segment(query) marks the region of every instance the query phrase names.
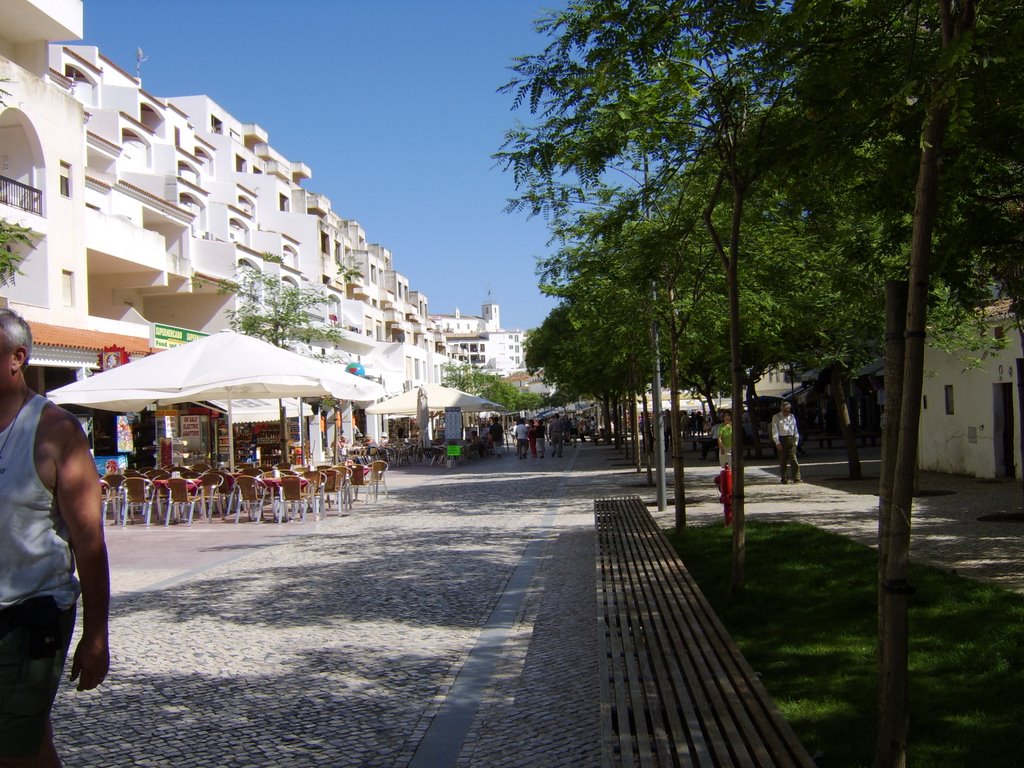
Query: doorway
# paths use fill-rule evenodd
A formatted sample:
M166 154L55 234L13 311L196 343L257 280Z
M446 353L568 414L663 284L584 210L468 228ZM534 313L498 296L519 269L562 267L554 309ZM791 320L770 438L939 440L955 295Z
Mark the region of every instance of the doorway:
M1014 444L1015 439L1013 389L1013 385L1009 383L999 383L993 385L994 390L993 394L994 412L993 425L994 429L995 477L1016 477Z

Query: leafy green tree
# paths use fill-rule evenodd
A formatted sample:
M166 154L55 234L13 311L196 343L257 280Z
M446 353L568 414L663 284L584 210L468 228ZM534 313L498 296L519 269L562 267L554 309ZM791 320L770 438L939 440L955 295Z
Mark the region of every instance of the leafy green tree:
M261 339L281 348L291 349L298 344L321 343L327 344L341 340L346 336L342 330L314 321L312 314L319 308L327 304L327 298L315 288L302 288L281 281L277 276L264 273L248 265L241 265L236 280L223 284L220 291L236 295L236 307L228 313L231 328L239 333ZM286 417L283 402L279 402L281 445L282 460L288 461L289 447Z
M231 328L243 334L262 339L281 348L289 348L301 343L337 342L345 338L345 331L314 321L313 316L317 310L327 304L327 297L315 287L298 287L245 264L240 269L236 281L225 284L221 290L236 295L237 306L228 313Z
M487 372L467 364L453 364L445 364L442 370L442 384L487 399L504 407L507 411L536 410L541 406L543 399L539 394L522 391L496 374Z
M31 249L34 245L31 235L31 230L19 225L0 218L0 286L8 285L14 281L17 275L22 274L19 267L24 257L19 252L21 248Z

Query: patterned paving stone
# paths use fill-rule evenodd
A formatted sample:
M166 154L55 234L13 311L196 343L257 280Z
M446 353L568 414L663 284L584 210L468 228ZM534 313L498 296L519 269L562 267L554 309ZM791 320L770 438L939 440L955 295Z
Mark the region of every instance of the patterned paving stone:
M498 655L466 732L451 733L458 768L575 768L600 764L599 692L592 502L600 496L637 494L653 500L655 491L610 448L586 444L557 461L517 461L508 456L455 467L402 467L389 478L390 496L319 523L272 525L197 524L190 529L127 529L108 532L116 597L112 610L110 677L98 691L78 693L65 684L53 709L57 742L67 768L219 766L409 766L443 706L463 690L459 678L501 605L515 592L515 615L501 628ZM934 490L916 502L913 555L1024 591L1020 570L1024 524L978 522L981 513L1020 508L1020 483L993 484L925 474L921 488ZM878 504L870 481L842 481L841 451L805 458L803 485L781 487L768 462L748 469L747 512L750 519L802 519L873 544ZM696 461L686 472L688 522L718 524L722 512L711 480L718 468ZM534 552L535 566L521 591L510 579ZM671 507L655 515L668 526L675 516ZM864 469L877 477L877 458L868 457Z

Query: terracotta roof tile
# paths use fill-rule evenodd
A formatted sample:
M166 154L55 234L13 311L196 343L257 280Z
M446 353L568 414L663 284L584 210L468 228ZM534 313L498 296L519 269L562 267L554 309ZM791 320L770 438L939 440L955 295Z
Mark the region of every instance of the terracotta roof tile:
M59 326L35 322L30 322L34 344L42 344L80 349L96 350L98 354L104 347L115 346L124 347L131 355L148 354L156 350L149 346L149 340L131 336Z

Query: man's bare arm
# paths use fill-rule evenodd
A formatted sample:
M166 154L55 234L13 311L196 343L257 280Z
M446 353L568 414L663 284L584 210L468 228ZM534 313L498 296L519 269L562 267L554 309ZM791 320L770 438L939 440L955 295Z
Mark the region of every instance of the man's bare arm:
M48 406L40 423L41 434L37 439L37 450L49 457L41 466L52 466L54 491L61 514L67 526L81 584L83 605L83 632L73 656L71 678L78 681L78 690L88 690L96 687L105 679L109 666L108 629L109 597L109 569L104 536L100 492L97 473L84 432L74 416L55 406ZM42 476L44 483L50 479Z

